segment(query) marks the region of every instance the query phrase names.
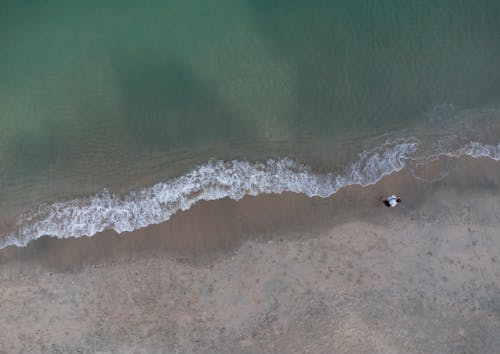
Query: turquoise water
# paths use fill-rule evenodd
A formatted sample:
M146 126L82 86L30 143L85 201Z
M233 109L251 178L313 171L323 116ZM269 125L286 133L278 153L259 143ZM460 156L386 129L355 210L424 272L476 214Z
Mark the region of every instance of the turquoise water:
M437 146L450 155L465 151L468 155L480 155L478 146L466 145L472 141L482 143L488 156L497 158L500 87L500 5L499 1L228 1L220 0L202 4L196 1L149 1L145 4L129 1L43 1L3 1L0 18L0 212L6 235L12 228L11 218L24 223L21 213L43 204L70 200L78 204L106 188L118 198L146 187L181 176L211 160L264 161L268 158L291 158L312 167L310 174L344 176L365 150L381 156L397 152L406 158L410 151L391 146L380 152L384 143L416 138L424 147L419 158ZM400 167L398 159L370 171L369 182ZM155 222L168 218L161 211ZM113 222L104 219L103 224L113 229ZM270 192L255 187L245 191ZM72 234L64 226L59 234ZM245 171L238 177L251 178Z

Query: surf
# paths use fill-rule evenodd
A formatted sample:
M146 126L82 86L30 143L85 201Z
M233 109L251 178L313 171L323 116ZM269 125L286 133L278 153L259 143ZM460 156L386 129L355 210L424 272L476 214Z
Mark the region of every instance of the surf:
M197 166L181 176L123 194L117 194L105 189L93 195L43 204L18 216L14 230L1 238L0 249L11 245L25 246L31 241L46 236L61 238L92 236L105 230L112 230L121 233L168 221L175 212L189 209L199 201L209 201L227 198L237 201L246 196L288 192L304 194L310 197L328 198L346 186L355 185L368 186L376 183L385 176L400 171L406 167L411 169L415 162L429 161L443 157L456 158L467 156L474 158L485 157L500 161L500 145L488 145L473 141L452 151L435 151L429 155L422 155L422 142L414 137L386 142L358 154L358 159L347 166L342 173L317 173L308 165L289 158L273 159L257 162L234 160L229 161L213 160Z

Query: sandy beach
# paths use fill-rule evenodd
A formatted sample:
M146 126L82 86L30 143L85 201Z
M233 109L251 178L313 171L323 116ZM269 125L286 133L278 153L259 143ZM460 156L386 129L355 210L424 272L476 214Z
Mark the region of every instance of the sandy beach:
M7 353L154 353L495 353L500 346L500 194L500 164L487 159L461 159L449 176L439 182L427 183L415 179L408 169L386 177L375 185L367 187L349 187L326 199L290 194L247 197L238 202L227 200L199 203L190 210L176 214L170 221L120 236L107 232L88 238L61 240L43 237L24 248L9 247L0 251L0 353ZM395 193L404 200L397 208L386 209L379 200L389 193Z

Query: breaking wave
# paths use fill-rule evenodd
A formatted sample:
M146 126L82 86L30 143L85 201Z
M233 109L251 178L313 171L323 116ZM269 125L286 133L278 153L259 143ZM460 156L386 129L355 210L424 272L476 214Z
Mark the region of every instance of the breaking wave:
M264 162L232 161L213 161L200 165L184 175L143 189L132 191L124 195L114 194L106 190L94 195L70 200L44 204L19 216L14 231L1 239L0 249L10 245L25 246L32 240L45 236L61 238L91 236L108 228L120 233L167 221L177 211L189 209L200 200L210 201L228 197L234 200L238 200L247 195L252 196L263 194L289 192L300 193L310 196L329 197L345 186L354 185L368 186L375 183L386 175L402 170L410 162L424 158L420 151L420 141L414 137L385 143L359 154L359 158L339 174L327 173L317 174L308 166L287 158L279 159L270 159ZM472 142L452 151L439 151L425 157L436 158L440 156L458 157L462 156L485 157L500 160L500 144L495 146Z

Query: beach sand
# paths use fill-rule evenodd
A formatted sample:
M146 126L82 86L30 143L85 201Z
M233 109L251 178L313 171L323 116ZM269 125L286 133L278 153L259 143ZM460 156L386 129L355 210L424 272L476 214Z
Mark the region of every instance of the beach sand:
M500 164L491 160L463 158L449 176L438 182L425 183L414 178L408 169L386 177L374 186L345 188L331 198L311 198L289 193L245 198L238 202L227 200L199 203L190 210L176 214L170 221L120 236L107 232L88 238L61 240L43 237L24 248L9 247L0 251L0 353L29 352L194 353L495 353L500 346ZM386 208L380 201L392 192L404 199L398 208Z

